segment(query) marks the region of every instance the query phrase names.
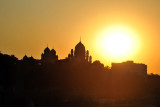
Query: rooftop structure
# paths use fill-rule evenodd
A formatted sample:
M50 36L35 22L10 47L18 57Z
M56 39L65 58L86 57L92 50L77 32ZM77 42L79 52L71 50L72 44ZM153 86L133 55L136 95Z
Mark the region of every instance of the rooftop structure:
M140 75L147 75L147 65L139 63L135 63L132 61L125 61L127 62L117 63L112 63L112 67L111 68L112 72L114 72L119 73L117 72L122 73L132 73Z

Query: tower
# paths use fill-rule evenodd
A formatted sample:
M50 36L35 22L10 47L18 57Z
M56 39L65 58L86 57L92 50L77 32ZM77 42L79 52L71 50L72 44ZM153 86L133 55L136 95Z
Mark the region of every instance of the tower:
M71 59L74 55L73 54L73 49L71 49Z
M90 56L89 59L89 63L92 63L92 56Z
M86 54L86 60L88 63L89 59L89 51L87 49Z

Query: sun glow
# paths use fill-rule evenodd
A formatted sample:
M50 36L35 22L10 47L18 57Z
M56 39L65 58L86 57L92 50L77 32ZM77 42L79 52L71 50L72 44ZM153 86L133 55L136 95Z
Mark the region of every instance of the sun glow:
M101 54L106 57L107 55L113 58L113 59L120 60L126 60L126 58L128 58L133 55L138 51L139 47L139 43L137 37L137 36L133 31L126 27L122 26L113 26L108 28L103 30L103 31L99 33L97 38L96 39L96 46L100 53Z

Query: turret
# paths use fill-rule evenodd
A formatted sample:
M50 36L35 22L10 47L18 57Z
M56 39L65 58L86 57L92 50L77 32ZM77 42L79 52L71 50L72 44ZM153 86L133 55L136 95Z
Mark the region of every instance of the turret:
M92 63L92 56L90 56L89 59L89 63Z
M89 59L89 51L87 49L86 54L86 60L88 63Z
M73 49L71 49L71 59L74 55L73 54Z

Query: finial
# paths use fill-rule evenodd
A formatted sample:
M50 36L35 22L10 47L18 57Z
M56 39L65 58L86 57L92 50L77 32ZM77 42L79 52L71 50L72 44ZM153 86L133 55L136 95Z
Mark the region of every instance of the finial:
M48 48L48 44L47 42L47 46Z
M80 37L80 43L81 41L81 35Z

